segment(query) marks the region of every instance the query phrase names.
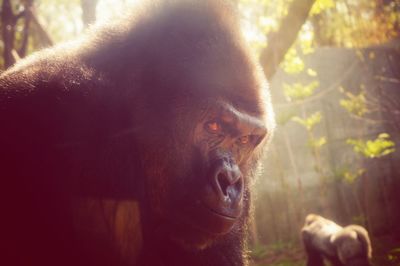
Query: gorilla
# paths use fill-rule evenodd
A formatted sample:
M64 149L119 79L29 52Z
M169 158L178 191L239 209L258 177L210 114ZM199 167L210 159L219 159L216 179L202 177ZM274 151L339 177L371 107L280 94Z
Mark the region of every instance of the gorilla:
M308 257L307 266L324 266L324 258L331 262L335 266L370 266L369 260L371 257L372 250L368 233L363 227L356 225L351 225L344 227L342 227L333 222L318 215L312 214L308 214L305 220L305 224L301 232L305 250Z
M266 81L261 68L239 31L239 21L233 6L219 1L159 0L145 4L126 17L93 28L82 38L41 51L19 62L0 76L0 159L2 227L2 265L114 265L202 265L247 265L246 237L252 210L251 197L252 182L259 171L260 158L273 132L274 120Z

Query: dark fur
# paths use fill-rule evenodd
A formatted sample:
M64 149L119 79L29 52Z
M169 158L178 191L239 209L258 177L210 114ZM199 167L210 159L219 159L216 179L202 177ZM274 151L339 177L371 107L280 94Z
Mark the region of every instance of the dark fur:
M333 264L335 266L368 266L370 265L369 261L372 251L368 233L363 227L356 225L351 225L344 227L342 227L331 221L315 214L309 214L306 218L305 224L302 230L302 237L307 256L307 266L324 266L324 258Z
M173 4L169 1L161 1L146 8L138 9L137 14L117 23L113 23L94 29L82 39L42 51L22 61L0 76L0 159L2 227L2 265L133 265L135 261L139 265L246 265L246 233L251 204L250 182L257 168L259 156L267 140L262 133L256 146L247 153L219 147L211 148L210 143L201 141L204 119L215 106L216 100L234 109L239 118L235 123L240 126L256 119L270 132L273 127L273 118L265 81L261 69L240 36L234 13L228 5L210 1L181 1ZM218 223L211 222L198 213L197 199L215 197L214 192L204 192L210 185L206 181L216 159L233 165L221 168L229 174L240 173L244 182L243 199L238 196L241 214L232 227L217 228ZM181 218L183 209L191 214L189 223ZM198 223L206 223L207 232L193 227ZM223 204L211 199L210 204L219 208ZM234 211L239 207L226 208L227 212Z

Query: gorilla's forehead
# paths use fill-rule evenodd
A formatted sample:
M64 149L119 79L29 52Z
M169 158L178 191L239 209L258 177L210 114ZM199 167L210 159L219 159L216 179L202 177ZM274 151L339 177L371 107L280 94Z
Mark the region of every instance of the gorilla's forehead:
M206 104L210 107L205 111L203 118L207 119L207 117L218 117L218 119L224 122L231 124L236 124L242 122L252 124L256 127L262 130L267 130L267 124L264 120L262 115L258 111L258 113L249 112L249 111L245 109L241 109L229 102L221 99L209 99Z
M174 80L181 86L176 86L175 89L181 89L183 93L188 92L199 98L213 98L224 99L228 102L232 103L235 107L257 115L261 115L265 113L266 103L269 103L269 97L268 86L261 68L256 60L251 60L252 58L243 50L239 47L233 47L231 51L219 51L211 47L201 56L196 56L190 65L183 64L179 64L178 68L181 75Z

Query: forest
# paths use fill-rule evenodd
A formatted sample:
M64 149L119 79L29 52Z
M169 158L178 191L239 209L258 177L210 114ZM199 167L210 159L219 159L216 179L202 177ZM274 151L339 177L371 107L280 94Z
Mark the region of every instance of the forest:
M400 140L400 0L231 0L239 9L241 21L241 30L255 51L269 81L277 124L276 132L263 160L262 173L254 185L255 195L254 219L251 224L250 255L253 266L295 266L306 265L306 257L301 238L301 231L308 213L318 214L342 226L353 224L360 225L368 231L372 247L371 265L376 266L400 266L400 152L398 147ZM2 0L0 8L0 73L35 51L77 38L85 33L92 24L111 21L144 0Z

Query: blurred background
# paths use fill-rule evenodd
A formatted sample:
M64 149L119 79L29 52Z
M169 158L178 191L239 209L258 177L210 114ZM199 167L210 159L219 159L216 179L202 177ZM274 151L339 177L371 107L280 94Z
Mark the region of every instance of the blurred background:
M398 146L400 138L400 0L231 0L239 7L243 32L255 50L270 82L272 96L278 122L277 131L265 160L263 174L256 183L255 219L252 225L251 254L255 265L305 265L305 256L302 250L299 233L307 213L317 213L342 225L357 224L364 226L370 233L373 249L373 266L400 265L400 154ZM32 52L80 36L92 23L111 21L144 0L0 0L0 72Z

